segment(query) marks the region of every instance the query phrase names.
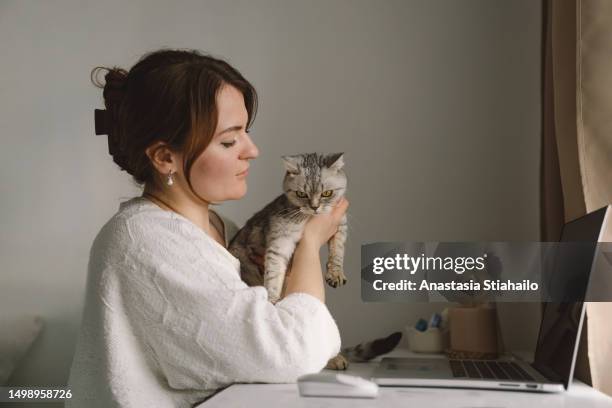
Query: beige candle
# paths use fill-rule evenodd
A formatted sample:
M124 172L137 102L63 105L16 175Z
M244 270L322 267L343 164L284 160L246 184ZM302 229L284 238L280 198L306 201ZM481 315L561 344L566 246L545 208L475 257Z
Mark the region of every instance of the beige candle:
M450 338L451 351L472 353L497 354L497 325L496 310L489 306L483 306L481 307L457 307L449 309Z

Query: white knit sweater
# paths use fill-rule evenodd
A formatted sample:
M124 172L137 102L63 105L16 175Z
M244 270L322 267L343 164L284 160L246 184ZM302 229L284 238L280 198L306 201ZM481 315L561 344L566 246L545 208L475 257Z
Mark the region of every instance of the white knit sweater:
M83 319L68 384L73 396L65 407L93 408L98 407L190 407L218 390L234 382L293 382L302 374L320 371L340 349L340 335L336 324L323 302L308 294L295 292L274 305L268 301L264 287L249 287L239 278L239 261L221 245L189 220L173 212L163 210L147 199L136 197L120 205L120 209L101 230L91 248ZM231 237L229 220L223 220L226 244Z

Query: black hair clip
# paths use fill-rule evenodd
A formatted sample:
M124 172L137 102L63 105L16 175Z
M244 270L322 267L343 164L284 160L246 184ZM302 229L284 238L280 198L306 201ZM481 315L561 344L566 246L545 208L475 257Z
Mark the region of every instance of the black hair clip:
M95 129L95 135L108 135L108 112L105 110L95 109L94 113Z
M121 166L118 160L118 144L115 136L111 136L109 133L110 126L109 125L108 114L108 110L94 109L95 133L97 135L108 135L108 150L114 161Z

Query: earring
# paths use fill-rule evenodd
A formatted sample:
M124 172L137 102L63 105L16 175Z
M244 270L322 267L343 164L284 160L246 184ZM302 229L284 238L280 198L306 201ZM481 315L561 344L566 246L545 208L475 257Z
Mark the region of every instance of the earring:
M168 186L172 186L174 183L173 177L172 177L174 172L171 170L170 170L167 176L167 180L166 183Z

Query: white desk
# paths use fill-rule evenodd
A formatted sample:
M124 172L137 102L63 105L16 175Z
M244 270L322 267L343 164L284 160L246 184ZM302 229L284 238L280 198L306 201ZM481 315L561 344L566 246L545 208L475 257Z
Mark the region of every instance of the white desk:
M612 408L612 398L576 380L570 387L569 392L550 394L509 391L491 391L460 389L422 388L410 387L380 387L379 397L375 399L300 397L296 384L238 384L232 385L195 408L230 408L234 407L267 408L279 406L286 407L322 407L339 408L382 407L386 408L401 407L424 407L428 408L467 407L525 408L529 406L563 408L577 407ZM351 363L346 373L369 378L381 356L369 363ZM405 350L397 349L387 355L397 357L415 355Z

